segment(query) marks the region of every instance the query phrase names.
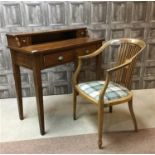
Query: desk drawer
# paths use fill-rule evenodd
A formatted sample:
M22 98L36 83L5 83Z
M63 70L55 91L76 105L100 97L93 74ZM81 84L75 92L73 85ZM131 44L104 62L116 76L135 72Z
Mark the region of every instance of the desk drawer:
M98 46L94 45L89 45L89 46L78 48L76 51L76 55L79 56L85 55L89 54L93 52L97 49L98 49Z
M61 64L68 62L73 61L73 52L71 51L63 51L65 52L61 52L49 54L44 56L44 65L45 67L58 65Z

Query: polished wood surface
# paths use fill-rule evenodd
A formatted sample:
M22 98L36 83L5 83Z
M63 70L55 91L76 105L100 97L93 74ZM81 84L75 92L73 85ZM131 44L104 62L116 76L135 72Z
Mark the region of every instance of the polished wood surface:
M20 48L17 48L13 46L7 46L10 48L14 50L14 49L18 51L19 50L24 53L31 54L36 54L40 53L44 54L50 52L50 53L52 52L56 52L56 50L68 49L78 47L76 48L83 46L89 46L93 44L96 45L98 43L100 44L101 41L103 41L103 39L95 39L87 37L82 37L84 38L78 38L65 40L52 42L45 43L33 45L28 46L24 46Z
M39 53L37 52L43 53L41 52L45 53L49 51L51 52L52 51L56 52L54 51L59 50L63 48L64 49L72 48L73 46L73 48L77 47L81 47L83 44L84 46L91 45L93 42L94 44L98 41L102 41L102 39L94 39L87 37L82 37L84 38L79 38L71 39L60 41L50 42L42 44L33 45L26 47L24 47L20 48L24 51L32 53L37 53L35 52Z
M87 33L87 28L74 28L76 29L71 29L55 30L46 32L24 33L17 33L7 34L8 46L11 52L12 62L13 69L17 95L18 106L19 116L21 120L24 118L23 111L22 97L21 84L20 71L19 66L23 66L27 68L32 69L34 77L35 92L36 94L38 116L41 136L45 134L44 115L43 96L42 87L41 74L41 70L51 67L63 64L70 62L74 62L76 67L77 57L89 54L93 52L102 45L103 39L94 39L89 37ZM98 66L101 62L101 58L100 56L96 58L96 63ZM100 78L100 72L97 68L97 77Z

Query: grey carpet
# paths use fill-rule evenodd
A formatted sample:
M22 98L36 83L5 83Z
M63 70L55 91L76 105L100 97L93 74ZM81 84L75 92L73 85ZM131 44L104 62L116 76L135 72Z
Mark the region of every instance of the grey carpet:
M151 128L153 129L146 129L140 130L137 132L130 131L118 132L114 132L104 133L104 148L103 150L99 150L97 146L97 134L87 134L75 136L70 136L54 138L45 138L32 140L28 140L12 142L8 142L0 143L0 153L15 153L13 154L22 153L35 153L39 154L44 153L44 154L51 153L67 153L91 153L89 154L96 153L148 153L155 153L155 128Z

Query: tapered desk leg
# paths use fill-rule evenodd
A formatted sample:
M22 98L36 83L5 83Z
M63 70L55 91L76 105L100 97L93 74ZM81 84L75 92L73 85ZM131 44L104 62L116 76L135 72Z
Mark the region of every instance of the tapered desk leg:
M33 71L34 77L35 90L36 94L37 104L37 108L39 121L40 131L41 135L44 135L45 134L44 119L44 111L43 100L42 85L41 76L41 72L40 67L38 62L36 60L36 63L34 63Z
M22 95L21 82L20 69L19 65L15 64L14 58L12 53L12 60L13 72L15 83L16 90L17 100L18 108L19 116L19 117L22 121L24 119L23 114L23 110Z

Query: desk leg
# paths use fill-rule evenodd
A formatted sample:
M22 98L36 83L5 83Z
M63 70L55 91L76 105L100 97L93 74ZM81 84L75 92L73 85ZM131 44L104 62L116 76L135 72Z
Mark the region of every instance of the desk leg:
M19 117L22 121L24 119L23 114L23 109L22 96L21 81L20 73L20 69L19 65L13 63L15 62L12 60L13 62L12 61L13 71L14 76L16 91L17 99L18 107Z
M41 71L39 65L38 63L37 65L37 61L36 64L34 64L33 72L34 76L35 92L36 92L37 108L39 121L40 131L41 135L44 135L45 134L44 119L44 113L43 100L42 85L41 75Z

